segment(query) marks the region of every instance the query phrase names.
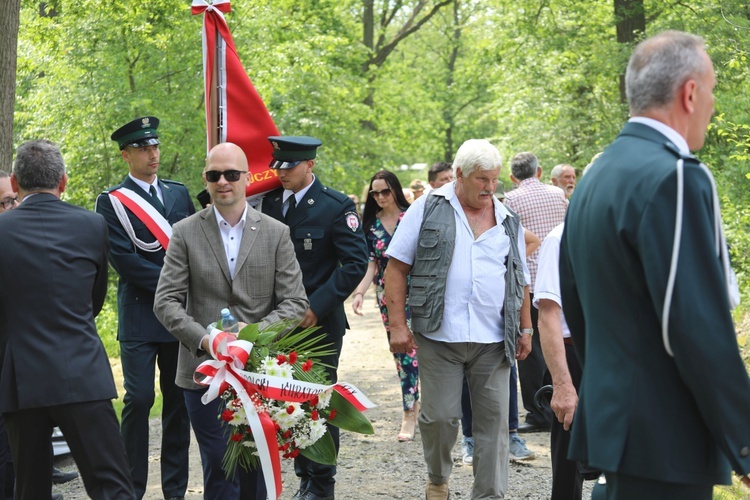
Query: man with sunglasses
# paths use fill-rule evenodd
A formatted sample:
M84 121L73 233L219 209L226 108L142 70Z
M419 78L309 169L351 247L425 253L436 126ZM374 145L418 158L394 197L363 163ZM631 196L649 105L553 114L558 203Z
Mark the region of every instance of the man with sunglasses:
M269 140L273 147L273 159L270 166L277 174L283 187L267 193L262 203L262 212L284 222L289 226L290 234L302 272L304 285L310 304L300 327L320 326L320 332L325 333L324 343L331 345L335 353L320 360L332 367L327 371L332 383L337 380L337 368L345 331L348 326L343 303L364 277L368 263L368 250L355 205L346 195L323 185L313 173L317 149L323 143L315 138L303 136L270 136ZM295 471L300 480L300 488L294 498L306 500L333 499L336 467L315 463L301 456L295 459ZM338 450L338 428L331 426L330 430Z
M154 296L173 224L195 212L188 190L182 183L157 178L160 155L157 131L159 120L150 115L132 121L117 129L110 138L117 142L129 172L123 182L98 195L95 210L104 216L108 225L110 245L109 261L119 275L118 294L118 339L120 343L125 393L121 425L121 431L126 447L132 476L138 498L144 496L148 478L149 440L149 414L154 402L154 376L157 363L160 371L160 388L163 397L161 463L162 492L167 499L184 497L188 478L189 421L182 392L175 384L179 343L156 318L153 312Z
M155 299L155 314L181 343L176 383L183 389L190 418L201 453L204 481L204 500L266 499L266 489L260 469L249 472L238 466L236 475L227 478L222 466L228 438L226 424L218 418L222 409L216 400L204 406L202 399L208 388L195 383L193 377L198 364L210 358L206 327L217 320L222 308L227 307L241 323L258 323L261 329L280 320L296 321L302 318L308 306L298 263L285 225L255 210L245 201L245 189L251 181L246 155L240 147L232 143L221 143L210 150L203 176L213 204L175 226L173 239L166 256Z

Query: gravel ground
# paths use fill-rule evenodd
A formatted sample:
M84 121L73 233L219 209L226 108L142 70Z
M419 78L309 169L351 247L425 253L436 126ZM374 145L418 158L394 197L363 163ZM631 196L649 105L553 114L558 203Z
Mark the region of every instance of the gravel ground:
M365 299L365 317L354 316L348 303L347 308L351 329L346 336L339 371L340 380L352 383L365 393L378 406L367 413L375 429L375 435L364 435L342 432L336 492L339 499L364 500L373 498L392 499L423 499L427 476L422 453L421 437L418 432L413 442L397 443L396 436L400 428L401 415L400 394L397 378L372 291ZM537 454L534 460L510 464L508 499L549 499L551 484L551 468L549 454L549 433L524 434L528 447ZM160 486L159 457L161 428L159 419L152 419L149 486L144 499L163 499ZM470 499L473 468L461 465L460 441L454 449L455 466L450 481L451 499ZM190 451L190 475L186 500L200 500L203 492L199 452L193 438ZM64 485L55 486L54 491L63 494L65 499L87 499L82 482L79 478ZM281 499L291 499L298 485L290 462L284 461L283 491ZM61 468L69 471L75 468L75 462L68 456L56 464ZM588 498L592 482L586 482L584 498Z

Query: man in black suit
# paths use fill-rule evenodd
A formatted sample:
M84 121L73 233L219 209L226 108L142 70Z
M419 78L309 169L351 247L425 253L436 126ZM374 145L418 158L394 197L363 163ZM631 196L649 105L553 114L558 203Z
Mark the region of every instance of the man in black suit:
M303 282L310 304L300 327L320 326L320 333L326 333L324 343L330 344L335 353L320 360L332 367L327 371L332 382L336 382L338 364L345 332L348 325L343 304L365 275L368 263L368 251L355 205L346 195L323 185L313 173L317 149L323 142L315 138L303 136L273 136L269 138L274 148L273 159L270 167L276 171L283 187L268 193L262 201L262 212L284 222L289 226L290 234L303 275ZM295 471L301 482L295 499L310 500L333 499L336 467L315 463L299 455L295 460ZM337 448L339 434L336 426L328 426Z
M0 411L4 414L16 472L16 498L27 499L50 498L51 492L51 433L55 422L63 429L90 498L135 499L124 448L111 399L117 397L113 376L105 350L97 333L94 318L103 305L107 287L107 228L102 217L59 200L68 180L59 148L47 141L31 141L18 148L11 182L22 201L21 205L0 217L0 234L14 236L4 239L4 250L0 254L0 282L13 285L0 287Z
M168 499L184 497L188 479L189 422L182 391L175 383L179 343L156 318L153 312L154 296L173 224L195 212L189 193L182 183L157 178L160 154L157 131L159 119L148 116L131 121L114 132L110 138L118 142L123 160L128 164L129 174L122 183L100 194L96 203L96 211L104 216L109 228L110 262L120 277L118 287L118 338L120 342L125 394L121 426L136 492L140 498L144 495L148 478L149 414L154 402L154 386L155 366L159 366L161 391L163 399L162 420L161 473L163 496Z
M713 89L717 81L702 38L670 30L648 39L637 46L626 71L626 87L631 117L613 143L597 159L577 187L569 208L560 251L560 282L563 308L583 370L578 403L573 420L569 457L605 472L608 499L711 499L714 484L729 484L731 468L743 475L750 473L750 380L739 353L730 307L734 293L718 200L710 171L689 152L701 149L714 108Z

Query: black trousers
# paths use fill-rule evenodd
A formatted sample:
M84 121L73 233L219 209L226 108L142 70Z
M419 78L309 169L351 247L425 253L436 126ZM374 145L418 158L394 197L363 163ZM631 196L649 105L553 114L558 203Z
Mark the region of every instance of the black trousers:
M179 348L179 342L146 342L120 341L125 394L122 415L121 430L130 466L130 472L138 498L142 498L145 493L148 479L149 435L149 414L154 402L154 391L155 369L158 364L160 374L160 389L163 397L162 418L162 438L160 459L162 491L165 498L184 496L187 488L189 463L190 424L182 391L175 383Z
M309 491L321 497L334 497L336 466L317 463L299 454L294 460L295 473L300 479L300 491ZM329 348L335 352L330 355L321 357L320 361L331 366L326 371L331 382L337 382L337 369L340 355L343 344L343 337L330 335L323 339L322 344L332 344ZM338 426L327 425L329 431L334 442L336 453L338 455L340 443Z
M51 497L52 485L50 472L52 465L52 448L50 436L56 422L65 436L73 457L78 467L88 496L96 500L131 500L136 498L129 472L127 459L116 415L110 400L88 402L22 410L4 414L11 449L16 472L16 500L37 500Z
M525 422L529 424L549 427L555 418L546 401L544 411L540 412L536 407L534 401L535 394L544 384L544 376L547 368L543 357L538 328L538 308L531 306L531 317L534 334L532 338L532 350L526 359L517 362L523 405L527 413ZM531 293L531 302L535 296Z
M551 433L551 458L553 477L551 500L582 500L582 484L583 480L577 462L567 459L570 440L570 431L566 431L563 426L557 419L553 418ZM574 387L578 391L580 386L582 371L573 345L564 344L567 364ZM548 370L545 374L545 384L552 384L552 380Z

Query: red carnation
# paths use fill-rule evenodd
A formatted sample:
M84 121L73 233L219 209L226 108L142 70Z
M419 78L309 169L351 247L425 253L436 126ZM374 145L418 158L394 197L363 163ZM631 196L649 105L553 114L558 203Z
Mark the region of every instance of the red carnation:
M303 372L307 372L311 370L312 366L313 365L312 360L309 359L305 361L302 366L302 370Z
M286 408L286 411L290 416L293 412L294 414L295 409L294 406L290 405Z
M289 363L293 365L294 364L297 362L298 358L296 351L294 351L289 354Z
M222 412L221 417L222 420L227 422L231 422L233 420L234 412L230 410L227 409Z
M276 356L277 362L277 364L280 365L288 361L285 355L281 354L280 354Z
M333 420L335 417L337 412L336 409L332 409L329 415L328 420Z
M242 440L243 437L241 433L235 433L231 435L231 440L237 442L243 441Z
M317 421L319 418L319 414L317 410L312 410L311 414L311 418L313 421Z
M295 458L300 454L300 450L299 449L295 449L289 453L290 457L291 458Z
M292 431L290 430L288 430L283 433L283 438L285 439L289 439L292 435Z

